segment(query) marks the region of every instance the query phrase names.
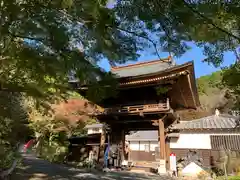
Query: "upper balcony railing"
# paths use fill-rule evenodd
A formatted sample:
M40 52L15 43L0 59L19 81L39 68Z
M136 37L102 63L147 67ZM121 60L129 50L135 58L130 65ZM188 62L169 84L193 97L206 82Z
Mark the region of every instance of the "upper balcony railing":
M109 108L105 108L101 111L98 111L94 113L97 115L106 114L104 115L113 114L132 114L143 113L147 113L164 112L170 110L170 108L169 99L167 99L165 103L148 104L140 105L125 106L121 106Z

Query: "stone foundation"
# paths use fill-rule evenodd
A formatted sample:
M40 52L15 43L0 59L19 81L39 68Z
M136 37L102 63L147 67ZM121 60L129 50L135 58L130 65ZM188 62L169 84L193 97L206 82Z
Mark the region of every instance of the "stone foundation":
M160 175L164 174L163 175L167 173L166 168L166 160L160 160L160 163L158 169L158 174L162 174Z

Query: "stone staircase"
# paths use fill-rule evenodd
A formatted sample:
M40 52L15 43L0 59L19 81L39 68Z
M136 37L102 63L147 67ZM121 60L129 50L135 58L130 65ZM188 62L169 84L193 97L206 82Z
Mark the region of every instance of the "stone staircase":
M141 161L137 161L139 162L134 162L134 165L131 169L133 170L149 172L152 172L157 169L157 168L159 164L159 162L153 162Z

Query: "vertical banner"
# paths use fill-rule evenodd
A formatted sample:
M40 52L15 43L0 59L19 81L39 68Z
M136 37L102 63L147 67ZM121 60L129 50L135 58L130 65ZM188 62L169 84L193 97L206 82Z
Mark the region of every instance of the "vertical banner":
M109 151L110 151L110 145L108 142L107 147L104 154L104 167L108 167Z
M177 171L177 165L176 158L176 154L172 153L170 155L170 170L173 171Z

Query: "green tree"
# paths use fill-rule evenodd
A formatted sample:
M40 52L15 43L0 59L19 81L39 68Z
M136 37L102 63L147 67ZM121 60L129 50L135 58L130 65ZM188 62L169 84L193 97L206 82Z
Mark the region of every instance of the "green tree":
M229 88L229 97L227 98L231 98L234 99L235 105L234 109L240 110L240 96L239 98L240 92L240 66L239 62L238 62L228 67L230 68L225 68L223 71L223 82L225 86Z
M236 9L240 4L238 1L214 1L210 0L198 1L185 0L155 1L131 0L116 1L114 8L106 8L108 1L85 0L80 2L73 0L52 1L48 0L40 1L27 0L23 1L10 0L1 0L0 35L1 81L1 89L7 91L20 91L39 97L47 97L51 99L63 95L68 87L68 76L70 72L74 73L81 83L89 85L88 97L97 96L108 95L108 88L99 88L98 80L102 79L104 83L113 86L111 74L103 71L97 64L101 59L106 58L111 64L118 63L124 63L129 60L136 60L140 51L148 45L153 45L158 55L158 50L172 52L177 56L181 55L189 49L187 41L194 41L198 46L203 47L206 57L205 61L213 63L217 66L222 62L223 53L227 51L237 52L239 41L238 33L239 15Z
M205 61L210 62L217 66L221 64L224 52L233 51L238 58L239 32L239 10L240 2L236 1L206 0L201 1L183 0L160 0L156 1L134 0L128 0L116 1L115 7L111 9L106 7L108 1L90 0L0 0L0 92L5 92L9 95L20 92L27 96L34 96L41 105L55 103L56 98L66 97L69 90L68 81L68 75L72 72L82 85L88 85L87 98L92 99L100 99L109 95L114 95L111 89L116 84L111 73L107 73L98 66L98 62L103 59L107 59L112 66L116 63L124 63L129 60L136 60L139 56L139 52L149 45L153 46L157 55L159 50L173 52L176 56L180 56L189 49L187 41L193 41L204 50L206 57ZM10 123L2 111L5 124ZM233 87L240 86L238 82ZM11 132L7 132L3 139ZM231 70L235 71L233 66Z
M129 60L136 60L142 44L135 36L131 36L121 31L118 27L120 22L116 18L114 11L106 7L107 1L87 0L82 1L66 0L59 1L57 0L25 0L21 1L13 0L2 0L0 6L0 58L1 66L0 70L1 90L12 92L25 92L29 95L35 96L39 98L48 97L50 100L56 97L62 96L68 88L68 75L72 71L82 84L89 83L96 91L97 80L101 79L109 79L111 74L103 71L97 64L101 59L106 58L112 63L123 63ZM110 80L103 81L109 83Z
M100 80L108 85L113 86L112 75L103 71L97 64L101 59L106 58L112 63L123 63L130 59L135 60L138 56L138 50L142 49L141 43L138 39L123 32L117 28L118 24L117 19L114 13L111 9L106 8L107 1L87 0L82 1L64 0L21 0L0 0L0 93L4 94L2 103L0 115L1 123L0 140L4 147L4 151L1 151L1 160L7 160L7 152L14 152L13 147L16 142L20 141L19 136L15 134L15 129L22 129L17 126L22 124L15 110L21 111L21 100L12 106L8 105L14 98L11 94L18 93L23 93L24 97L31 96L38 100L38 105L48 105L44 107L48 110L51 103L55 103L56 99L68 96L69 89L68 82L68 76L72 71L82 84L90 84L89 88L90 96L94 92L98 92L95 98L102 97L101 93L107 95L104 90L109 91L109 88L99 88L97 81ZM42 129L41 133L45 136L45 132L52 132L51 126L57 122L47 122L53 118L45 114L45 110L39 110L39 106L37 116L46 120L46 129ZM1 161L1 168L8 168L12 161ZM4 114L6 109L9 114Z
M0 155L0 178L2 177L4 173L8 173L8 171L3 171L11 167L13 162L18 156L18 152L19 144L25 141L27 136L31 134L31 132L28 127L27 125L28 121L28 117L27 110L25 105L24 100L22 95L18 93L0 92L0 150L1 148Z
M213 113L217 107L222 113L228 113L235 105L235 98L229 93L230 89L223 81L224 76L224 71L218 71L209 75L203 76L197 79L197 83L199 96L200 102L204 110Z
M213 89L221 89L223 87L222 82L222 71L218 71L216 72L215 72L209 75L203 76L202 76L199 78L197 80L198 91L200 95L215 93L213 91Z
M187 42L191 41L203 49L203 51L206 56L205 61L213 64L218 67L222 63L224 52L230 51L235 53L238 58L238 50L240 38L239 33L239 15L238 8L240 5L240 1L207 0L198 1L188 0L171 0L167 1L163 0L156 1L130 0L125 0L123 1L117 1L115 8L118 13L118 15L124 22L128 22L129 29L134 31L139 24L145 32L150 32L156 35L155 42L162 50L174 53L176 56L181 55L190 48Z

